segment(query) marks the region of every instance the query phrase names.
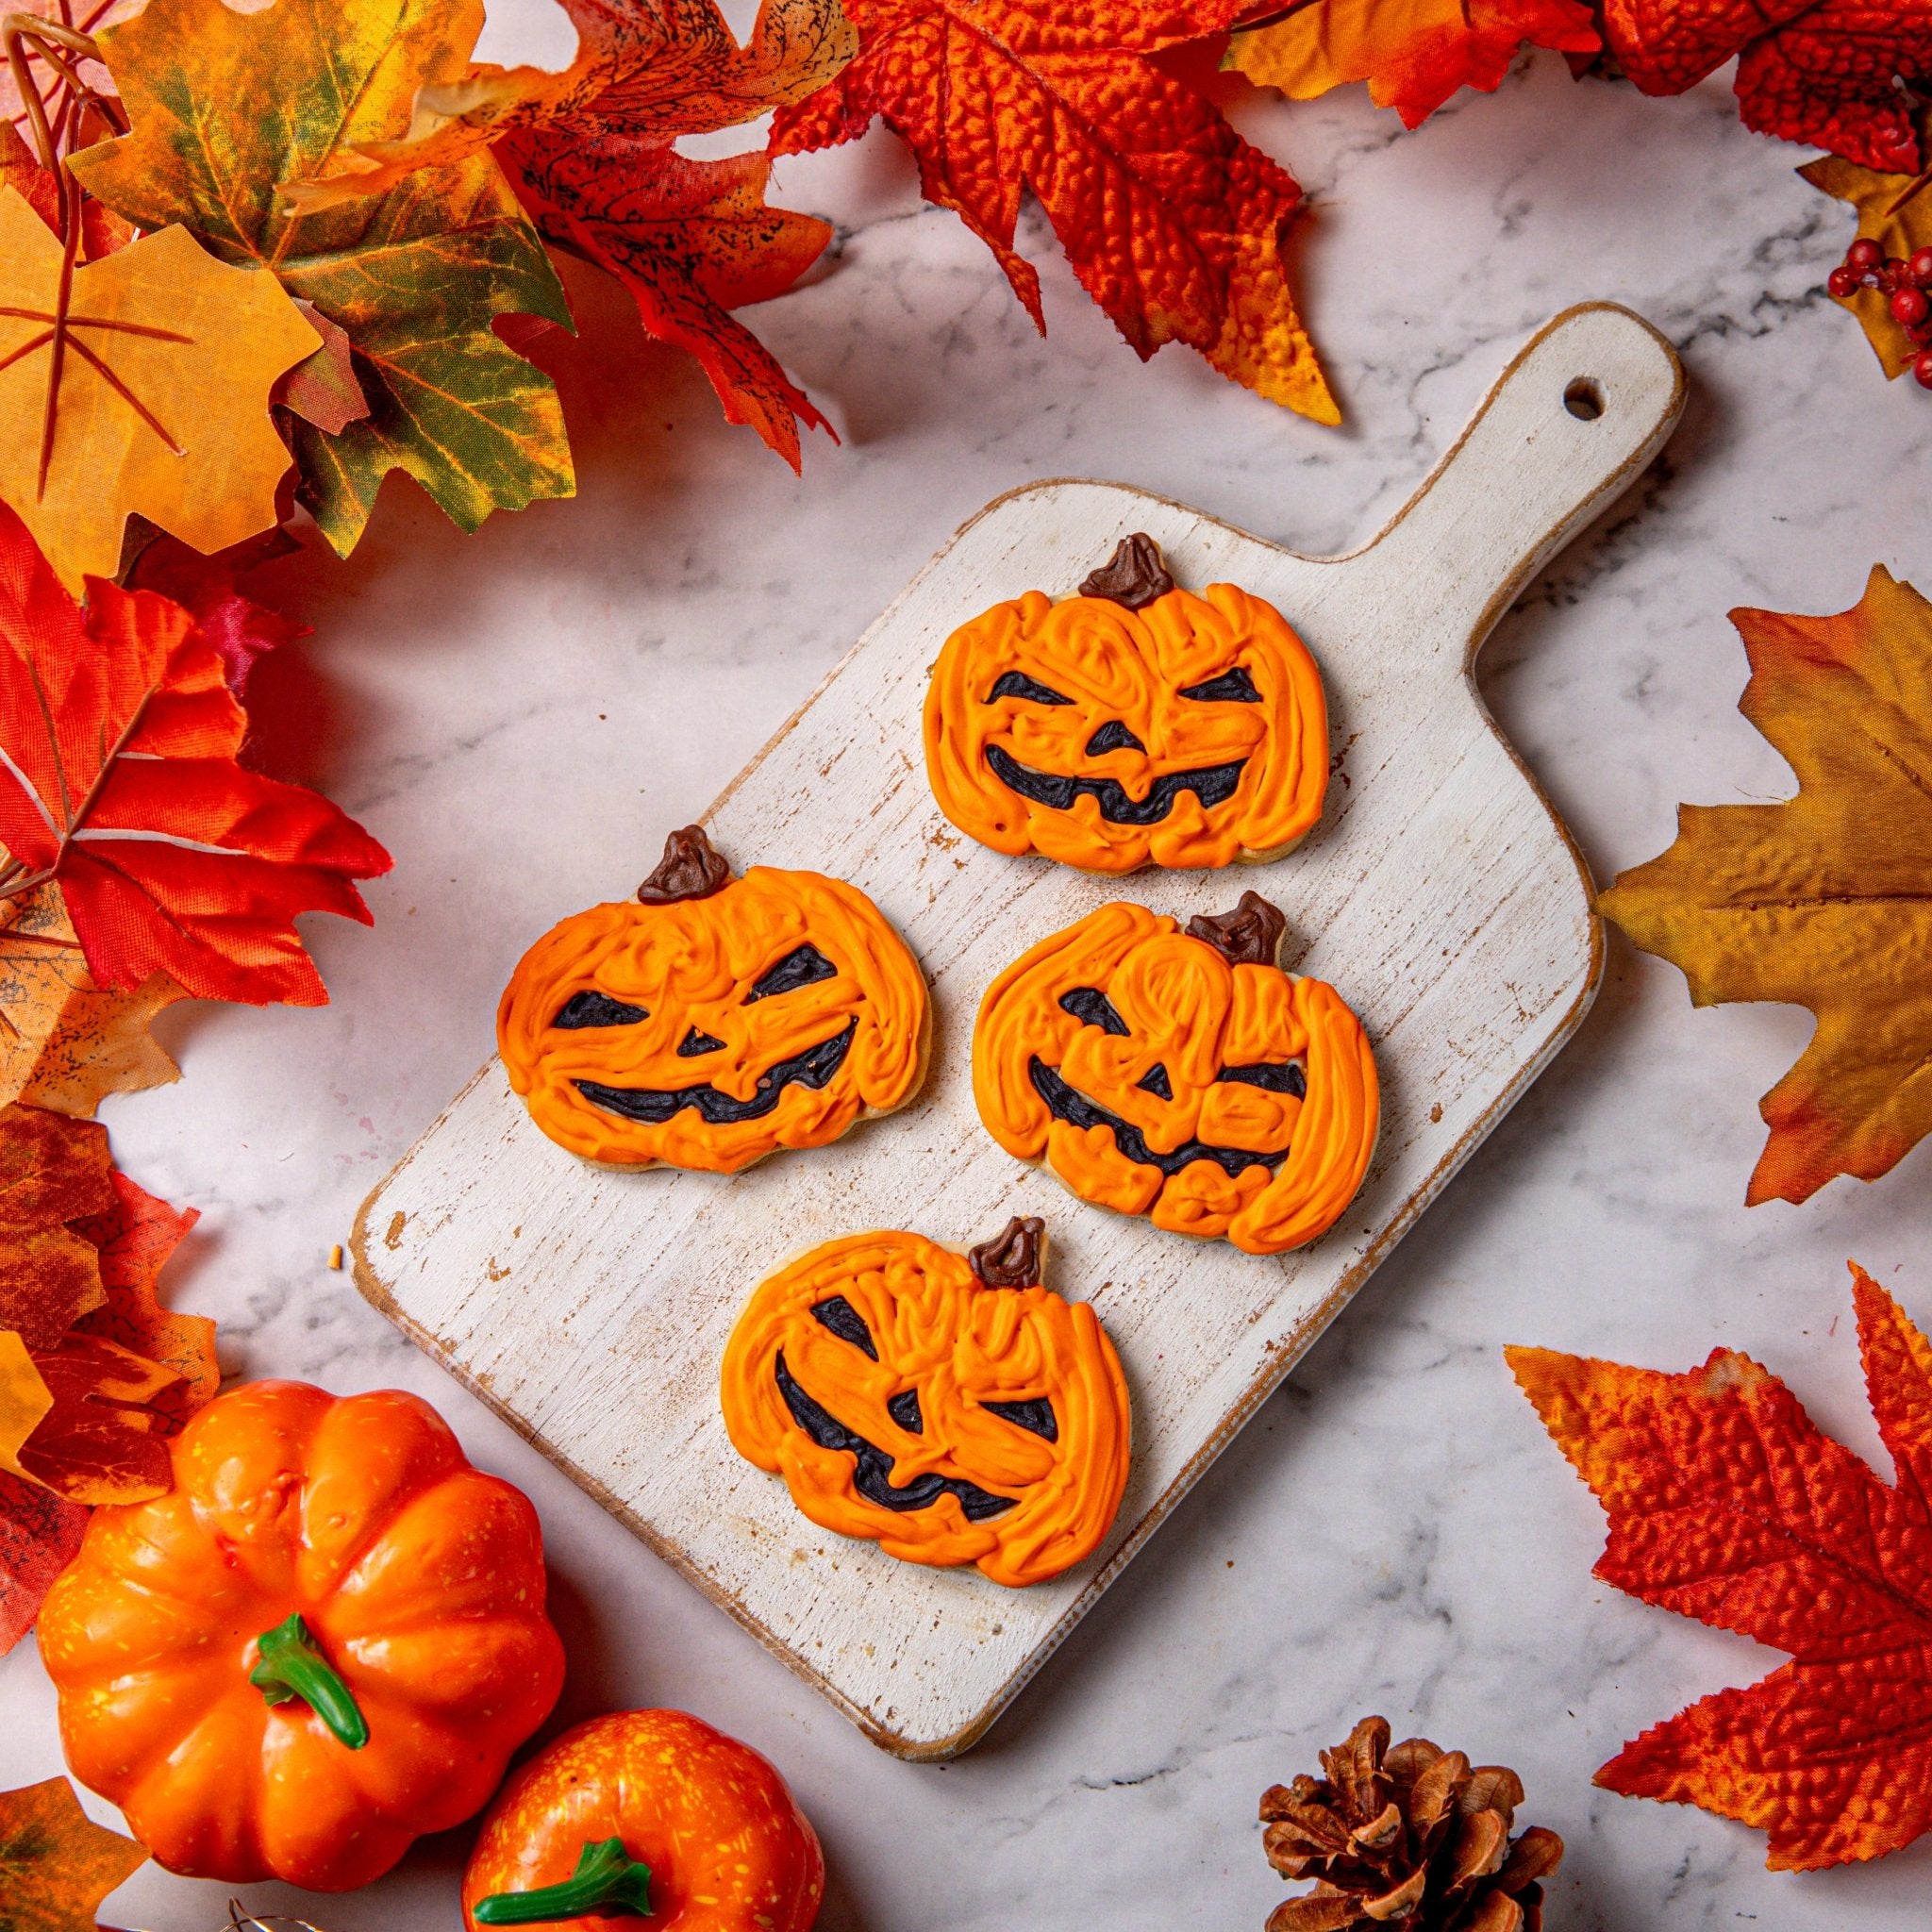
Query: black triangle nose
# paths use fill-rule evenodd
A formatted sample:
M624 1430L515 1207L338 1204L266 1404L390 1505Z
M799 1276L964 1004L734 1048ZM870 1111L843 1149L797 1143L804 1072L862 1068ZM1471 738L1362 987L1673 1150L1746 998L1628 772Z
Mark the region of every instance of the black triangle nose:
M1164 1101L1172 1101L1174 1096L1170 1079L1165 1066L1157 1062L1136 1085L1139 1090L1146 1091Z
M1116 750L1146 750L1144 744L1125 724L1118 720L1112 720L1104 724L1091 735L1085 748L1087 755L1095 756Z
M692 1026L675 1051L679 1057L696 1057L722 1049L725 1045L724 1041Z

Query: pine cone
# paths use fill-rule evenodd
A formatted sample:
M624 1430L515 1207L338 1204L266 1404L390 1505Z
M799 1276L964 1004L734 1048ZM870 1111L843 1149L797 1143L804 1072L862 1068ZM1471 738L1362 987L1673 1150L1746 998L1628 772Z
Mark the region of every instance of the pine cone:
M1510 1842L1513 1812L1525 1794L1514 1772L1500 1766L1471 1767L1466 1757L1418 1739L1390 1746L1391 1728L1381 1717L1362 1719L1343 1745L1322 1754L1325 1777L1297 1776L1291 1787L1274 1786L1260 1799L1265 1852L1273 1867L1289 1879L1318 1878L1315 1890L1279 1905L1267 1920L1267 1932L1336 1932L1391 1925L1408 1932L1541 1932L1542 1880L1557 1869L1564 1843L1555 1831L1533 1826Z

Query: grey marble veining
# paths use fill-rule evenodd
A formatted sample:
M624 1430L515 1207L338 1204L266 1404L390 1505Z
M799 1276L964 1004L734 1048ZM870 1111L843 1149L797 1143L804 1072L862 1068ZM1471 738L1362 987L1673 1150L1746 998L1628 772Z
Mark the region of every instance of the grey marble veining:
M1932 1847L1807 1879L1765 1874L1761 1837L1712 1817L1594 1790L1591 1772L1644 1725L1778 1658L1594 1583L1603 1519L1510 1383L1499 1347L1517 1340L1677 1369L1735 1345L1786 1374L1824 1426L1875 1457L1852 1341L1847 1255L1932 1323L1924 1148L1874 1188L1840 1180L1804 1208L1741 1206L1762 1133L1754 1106L1807 1037L1802 1011L1690 1008L1680 974L1612 940L1606 987L1584 1030L980 1748L948 1768L887 1759L398 1338L324 1261L363 1196L489 1052L494 996L522 946L559 913L625 887L791 710L954 525L1000 491L1046 475L1099 475L1168 493L1308 552L1352 547L1405 498L1525 335L1571 301L1608 296L1645 312L1681 346L1692 384L1685 423L1654 474L1533 586L1488 646L1488 701L1606 877L1668 842L1677 803L1783 796L1790 775L1733 708L1746 672L1728 608L1845 608L1874 561L1932 586L1922 482L1932 445L1932 398L1881 380L1861 337L1821 293L1851 220L1790 172L1805 156L1740 128L1724 81L1657 103L1536 58L1491 99L1464 96L1412 136L1353 90L1306 107L1244 102L1241 125L1297 172L1317 206L1296 247L1307 308L1349 422L1328 432L1257 402L1177 348L1141 367L1080 294L1036 214L1021 239L1044 277L1051 339L1037 338L977 242L918 199L909 163L888 138L780 166L775 197L840 223L829 270L749 319L839 425L843 446L811 437L802 483L720 416L693 363L642 339L608 289L572 279L595 345L554 348L580 458L581 494L460 536L397 483L353 559L291 563L277 590L318 631L263 670L269 741L283 769L324 785L396 853L370 930L308 922L335 1001L324 1011L178 1008L162 1023L186 1081L105 1110L126 1171L205 1218L167 1278L175 1303L220 1316L225 1370L416 1389L452 1417L475 1458L526 1487L542 1511L573 1665L560 1720L637 1702L689 1706L771 1753L824 1836L832 1874L826 1932L1257 1926L1283 1889L1261 1860L1254 1801L1367 1711L1523 1773L1534 1818L1570 1841L1550 1924L1568 1932L1691 1932L1752 1922L1795 1932L1920 1926ZM452 1927L461 1833L424 1845L381 1887L310 1909L335 1932ZM59 1768L52 1699L29 1642L0 1667L10 1784ZM115 1897L108 1923L183 1932L219 1924L223 1893L148 1870Z

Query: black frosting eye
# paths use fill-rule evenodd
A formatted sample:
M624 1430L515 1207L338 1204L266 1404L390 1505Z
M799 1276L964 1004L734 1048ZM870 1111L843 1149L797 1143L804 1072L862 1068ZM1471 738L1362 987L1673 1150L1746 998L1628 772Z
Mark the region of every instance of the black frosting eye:
M1043 1397L1011 1403L988 1401L981 1406L990 1412L1049 1441L1058 1441L1058 1423L1050 1399Z
M809 1312L821 1324L840 1339L857 1347L870 1358L877 1362L878 1356L870 1329L860 1314L844 1296L835 1296L811 1307Z
M1292 1062L1259 1063L1224 1068L1217 1077L1222 1082L1244 1084L1297 1097L1306 1097L1306 1081L1302 1067Z
M836 976L837 969L816 947L808 944L799 947L780 959L758 978L745 997L743 1004L750 1004L767 997L789 992L804 986Z
M1062 995L1058 1003L1062 1009L1085 1024L1098 1026L1110 1035L1126 1036L1129 1031L1127 1024L1104 993L1095 989L1080 986Z
M561 1029L575 1029L631 1024L648 1018L648 1009L616 1000L599 991L587 991L575 993L554 1017L552 1026Z
M908 1433L923 1434L923 1416L916 1390L908 1390L895 1394L888 1399L886 1406L888 1412L895 1423Z
M1257 704L1262 700L1246 667L1238 666L1200 684L1181 689L1178 693L1181 697L1203 702L1214 701Z
M1013 697L1051 706L1068 706L1074 701L1018 671L1009 671L1001 675L992 687L985 702L991 703L1001 698Z

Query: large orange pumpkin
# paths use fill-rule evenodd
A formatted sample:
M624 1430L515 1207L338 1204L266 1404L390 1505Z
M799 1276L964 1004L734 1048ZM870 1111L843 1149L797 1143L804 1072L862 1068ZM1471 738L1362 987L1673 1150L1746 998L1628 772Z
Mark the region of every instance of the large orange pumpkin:
M1184 1234L1225 1238L1248 1253L1276 1254L1311 1241L1338 1220L1363 1181L1378 1132L1378 1090L1372 1051L1359 1021L1330 985L1282 972L1276 958L1285 923L1275 908L1249 891L1237 913L1179 924L1134 904L1111 903L1037 945L992 982L976 1018L973 1052L974 1097L983 1122L1001 1145L1025 1161L1042 1161L1081 1198Z
M991 1581L1017 1588L1056 1575L1096 1550L1118 1510L1129 1465L1129 1404L1119 1360L1090 1306L1066 1302L1041 1284L1044 1234L1038 1219L1014 1220L1000 1237L961 1255L913 1232L883 1231L849 1236L815 1248L760 1284L741 1316L725 1350L720 1389L726 1428L737 1450L757 1466L783 1475L799 1508L822 1528L876 1541L891 1557L938 1567L974 1563Z
M672 833L663 860L631 902L604 904L563 920L523 956L500 1001L498 1047L509 1080L543 1133L575 1154L605 1165L640 1167L661 1164L729 1174L782 1148L820 1147L864 1117L892 1110L910 1099L922 1080L931 1027L925 982L908 949L870 899L851 885L812 873L755 867L737 879L698 826Z
M994 607L951 634L937 661L924 708L924 755L935 798L948 819L975 841L1010 855L1034 851L1073 866L1116 874L1146 865L1195 868L1275 858L1302 840L1321 818L1328 774L1327 719L1320 675L1305 644L1271 605L1232 585L1212 584L1202 597L1174 587L1152 539L1137 533L1072 597L1057 603L1037 590Z
M262 1380L223 1394L197 1413L172 1444L174 1491L146 1503L95 1509L76 1558L56 1582L39 1617L40 1653L58 1692L61 1739L74 1774L123 1810L133 1832L161 1864L186 1874L245 1884L273 1877L320 1891L361 1886L389 1870L418 1835L448 1829L479 1809L500 1780L509 1756L549 1713L562 1685L562 1645L544 1613L545 1575L537 1515L518 1490L470 1466L446 1424L421 1399L394 1391L338 1398L306 1384Z

